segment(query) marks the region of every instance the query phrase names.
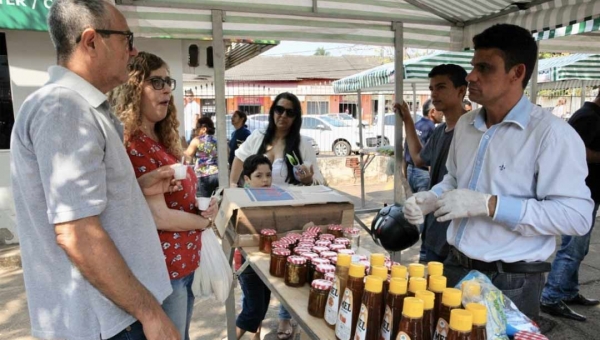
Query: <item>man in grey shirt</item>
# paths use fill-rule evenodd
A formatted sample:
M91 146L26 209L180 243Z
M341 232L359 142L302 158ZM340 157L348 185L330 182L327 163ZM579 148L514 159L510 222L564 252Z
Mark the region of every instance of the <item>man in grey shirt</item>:
M58 65L49 68L50 80L46 85L29 96L20 109L12 136L11 172L27 295L33 336L44 338L79 339L179 339L179 334L159 304L172 292L155 225L143 194L158 194L169 188L173 170L162 168L137 181L122 142L122 129L118 120L110 111L105 93L127 80L127 62L137 51L133 46L133 37L123 16L114 6L102 0L55 0L48 16L49 31L57 52Z

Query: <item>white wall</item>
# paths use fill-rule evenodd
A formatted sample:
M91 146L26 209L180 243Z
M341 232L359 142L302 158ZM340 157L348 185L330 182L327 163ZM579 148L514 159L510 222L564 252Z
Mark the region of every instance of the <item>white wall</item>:
M14 110L16 115L27 96L43 85L48 79L47 68L56 63L55 53L47 32L5 31L7 41L8 59ZM177 89L173 94L175 98L179 120L183 122L183 64L187 67L187 46L185 46L186 55L183 54L184 46L181 40L155 39L136 38L135 43L138 50L150 52L158 55L168 63L171 71L171 75L177 82ZM19 242L16 235L14 207L10 185L10 152L6 150L0 150L0 242L12 243ZM179 130L183 135L183 126ZM185 55L185 64L182 62Z

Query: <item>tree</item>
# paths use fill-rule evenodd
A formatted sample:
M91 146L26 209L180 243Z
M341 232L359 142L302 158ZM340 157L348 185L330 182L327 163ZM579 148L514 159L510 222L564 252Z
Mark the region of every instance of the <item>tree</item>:
M544 52L540 52L539 55L539 59L544 59L557 57L566 56L570 55L570 53L560 53Z
M318 47L315 52L314 55L317 56L328 56L331 54L323 47Z

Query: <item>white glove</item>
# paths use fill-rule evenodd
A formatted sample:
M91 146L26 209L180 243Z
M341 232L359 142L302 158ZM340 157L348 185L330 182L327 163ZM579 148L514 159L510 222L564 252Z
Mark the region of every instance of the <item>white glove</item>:
M430 213L435 210L438 198L433 192L429 191L424 191L416 193L412 196L407 199L403 208L404 216L408 222L414 225L418 225L424 223L424 216Z
M492 195L466 189L456 189L443 193L437 203L434 215L439 223L459 218L482 216L489 216L488 202Z

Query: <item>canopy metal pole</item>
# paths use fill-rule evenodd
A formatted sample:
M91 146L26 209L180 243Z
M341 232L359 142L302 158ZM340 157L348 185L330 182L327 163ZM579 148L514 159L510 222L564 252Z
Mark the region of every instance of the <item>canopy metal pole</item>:
M361 202L361 208L365 208L365 193L364 172L365 170L363 152L363 137L362 114L362 104L361 91L360 88L357 92L357 115L359 123L359 155L360 165L359 163L360 168Z
M413 82L412 84L412 88L413 100L412 98L413 104L413 120L416 124L417 119L416 114L417 116L417 112L416 93L416 83Z
M530 81L531 83L530 92L531 90L530 96L530 100L533 104L537 104L538 86L538 71L539 57L539 53L536 61ZM539 52L539 40L537 43L538 50Z
M586 96L586 87L585 80L581 80L581 103L580 107L584 107L583 106L585 102Z
M213 47L215 99L216 129L218 158L219 180L219 187L225 187L229 184L228 168L227 139L226 132L226 109L225 86L225 49L223 37L223 12L219 10L212 10L212 23L213 39L212 43Z
M379 92L378 97L378 108L377 112L378 116L378 125L381 135L381 141L380 145L382 146L384 145L385 135L385 95L381 92Z
M397 204L403 204L406 199L406 197L403 185L402 163L403 157L403 123L401 119L395 119L395 139L394 143L395 155L394 178L394 202ZM398 103L402 103L403 95L403 76L404 72L403 65L403 22L393 22L395 49L395 70L394 74L395 86L395 101Z

